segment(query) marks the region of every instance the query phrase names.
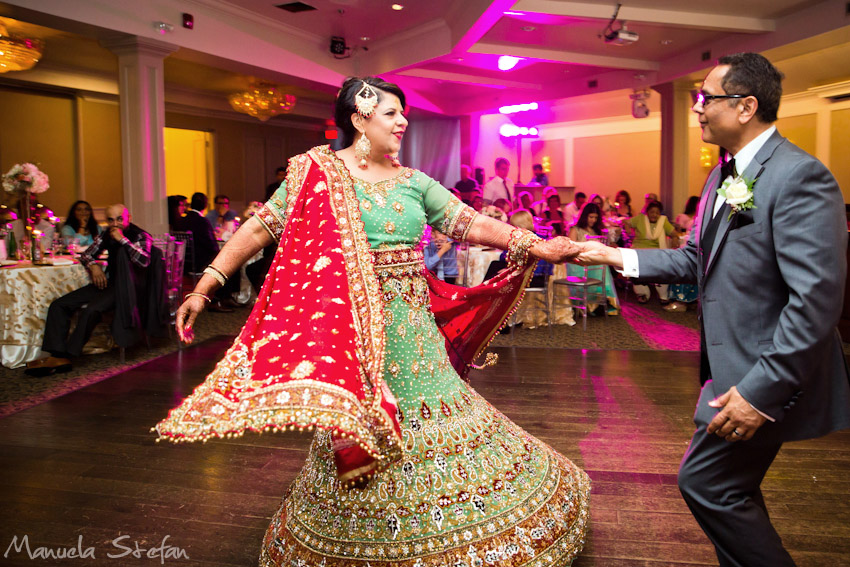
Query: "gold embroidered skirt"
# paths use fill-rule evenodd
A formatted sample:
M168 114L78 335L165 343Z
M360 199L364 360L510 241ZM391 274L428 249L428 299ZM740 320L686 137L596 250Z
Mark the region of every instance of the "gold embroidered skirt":
M563 456L530 435L498 411L458 377L448 360L443 340L429 308L427 283L421 275L421 259L375 265L384 295L387 339L385 379L398 400L403 437L403 458L371 479L366 487L347 489L338 482L328 433L316 433L305 466L294 481L267 530L260 559L260 567L383 565L410 567L443 566L567 566L582 549L587 526L590 485L587 475Z

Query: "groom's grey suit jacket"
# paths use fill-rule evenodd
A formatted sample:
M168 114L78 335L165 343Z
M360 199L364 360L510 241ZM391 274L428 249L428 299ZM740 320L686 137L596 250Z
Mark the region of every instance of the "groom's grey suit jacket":
M755 208L722 218L711 251L702 249L700 243L704 228L712 217L721 168L711 171L704 188L694 227L686 247L673 250L637 250L641 281L698 283L702 322L711 380L704 387L699 404L704 404L735 386L752 406L776 420L764 424L753 441L778 442L816 437L838 429L850 427L850 378L836 327L842 308L846 271L847 228L842 194L834 178L824 165L774 131L742 175L747 179L758 178L753 188Z

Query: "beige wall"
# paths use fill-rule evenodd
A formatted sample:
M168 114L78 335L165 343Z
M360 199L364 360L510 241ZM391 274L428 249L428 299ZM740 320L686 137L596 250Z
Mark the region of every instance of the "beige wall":
M113 101L78 99L80 119L79 124L81 145L80 149L82 168L82 190L83 198L88 201L97 209L103 208L111 204L123 201L123 182L119 106L117 102ZM60 214L67 215L67 210Z
M658 192L660 181L660 132L656 131L592 137L575 138L574 147L574 177L576 190L587 194L598 193L613 199L617 191L624 189L629 192L634 203L642 203L642 196L648 192Z
M830 145L830 169L835 176L844 195L845 203L850 203L850 109L832 111L831 120Z
M76 143L74 131L75 100L70 96L0 88L0 167L0 172L5 173L16 163L30 162L35 164L49 177L50 188L38 198L60 216L65 215L78 194L76 155Z
M269 124L229 120L215 117L193 116L166 112L166 127L212 132L214 141L213 158L215 162L216 177L215 182L216 192L228 195L231 201L231 208L240 212L248 200L263 200L266 185L274 180L274 170L279 166L285 166L288 158L318 145L326 143L323 132L276 126ZM182 192L169 187L168 194Z
M817 115L813 113L803 115L784 117L777 120L776 126L780 133L790 141L811 155L816 155L817 151L816 145Z

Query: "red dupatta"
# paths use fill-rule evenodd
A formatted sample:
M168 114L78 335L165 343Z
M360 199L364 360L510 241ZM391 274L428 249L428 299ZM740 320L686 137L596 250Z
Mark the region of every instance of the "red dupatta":
M401 456L400 427L396 419L396 403L383 380L384 330L382 300L351 179L342 178L329 156L316 149L291 159L287 179L287 219L278 249L255 306L235 342L205 381L155 428L161 437L176 441L193 441L241 434L250 431L323 428L331 431L340 481L356 481Z
M385 338L383 303L352 180L338 170L329 147L321 147L291 159L286 177L288 190L285 221L276 220L267 206L258 215L266 224L280 229L281 242L254 308L236 340L203 383L155 428L161 437L174 441L194 441L239 435L247 431L320 428L331 431L338 476L342 482L358 482L401 457L401 433L395 399L383 379ZM446 338L449 355L456 370L463 377L521 299L534 263L523 269L508 270L475 288L462 288L428 277L434 314Z

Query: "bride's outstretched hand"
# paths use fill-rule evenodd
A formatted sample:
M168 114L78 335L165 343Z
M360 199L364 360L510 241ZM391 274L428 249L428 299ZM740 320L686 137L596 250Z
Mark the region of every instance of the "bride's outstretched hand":
M564 236L560 236L549 240L540 242L533 250L534 255L541 259L551 263L562 263L573 260L579 254L580 250L577 243Z

